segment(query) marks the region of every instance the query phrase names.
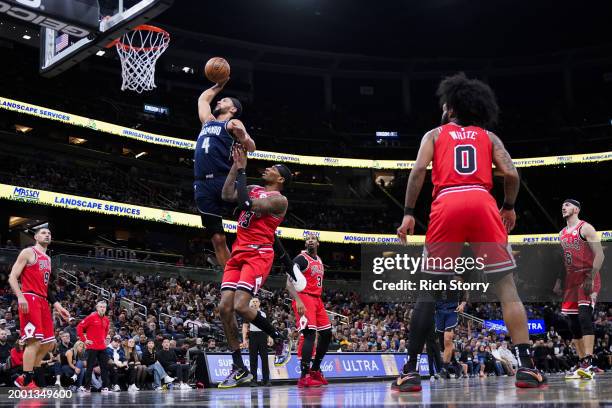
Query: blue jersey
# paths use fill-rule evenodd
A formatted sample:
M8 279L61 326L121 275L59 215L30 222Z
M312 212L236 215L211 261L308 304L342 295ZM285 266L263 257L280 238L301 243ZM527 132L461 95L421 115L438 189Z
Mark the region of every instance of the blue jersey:
M201 181L213 178L222 175L227 175L232 165L232 156L231 149L234 142L234 138L229 133L227 129L227 121L220 121L212 120L204 124L197 141L194 156L194 180Z

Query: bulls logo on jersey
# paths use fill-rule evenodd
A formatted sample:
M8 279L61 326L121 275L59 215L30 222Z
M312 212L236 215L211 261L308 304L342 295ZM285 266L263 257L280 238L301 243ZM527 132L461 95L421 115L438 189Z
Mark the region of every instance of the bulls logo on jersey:
M46 270L51 268L50 263L48 260L43 259L38 261L39 269L42 271Z
M313 276L314 276L318 274L324 275L324 270L322 266L314 263L310 265L310 275Z

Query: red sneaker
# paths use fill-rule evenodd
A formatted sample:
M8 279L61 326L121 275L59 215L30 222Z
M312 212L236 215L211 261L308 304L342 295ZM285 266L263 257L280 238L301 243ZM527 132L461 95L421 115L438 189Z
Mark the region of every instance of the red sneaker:
M314 378L309 374L306 375L306 376L299 379L297 384L299 388L315 387L319 387L324 384Z
M24 375L21 375L17 377L14 382L15 386L19 387L17 388L22 388L24 387L25 377Z
M320 370L313 371L311 370L310 372L310 376L314 379L320 382L324 385L328 385L329 384L327 380L325 378Z
M39 389L39 388L33 380L31 382L24 386L25 376L23 375L18 376L14 382L14 383L18 388L23 389L30 390L34 390Z

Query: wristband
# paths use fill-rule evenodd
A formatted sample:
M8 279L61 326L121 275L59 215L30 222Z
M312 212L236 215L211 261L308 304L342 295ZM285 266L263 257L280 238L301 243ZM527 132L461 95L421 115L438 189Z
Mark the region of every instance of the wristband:
M404 215L409 215L413 216L414 214L414 208L408 207L404 207Z
M504 202L502 206L503 209L506 210L513 210L514 208L514 204L511 204Z

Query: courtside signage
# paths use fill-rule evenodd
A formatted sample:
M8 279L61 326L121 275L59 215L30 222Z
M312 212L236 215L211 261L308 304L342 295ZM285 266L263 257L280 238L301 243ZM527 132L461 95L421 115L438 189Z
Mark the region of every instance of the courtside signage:
M74 210L95 212L101 214L129 217L142 220L172 224L202 229L200 216L194 214L109 201L17 186L0 184L0 199L32 203ZM400 244L396 234L372 234L332 231L278 227L276 234L281 238L303 240L305 236L315 233L321 242L326 242L348 244ZM509 235L509 244L559 244L558 233L550 234ZM408 236L408 245L423 245L425 236L421 235ZM235 221L223 220L224 230L229 233L236 233L237 225ZM598 233L604 241L612 239L612 231L603 231Z

